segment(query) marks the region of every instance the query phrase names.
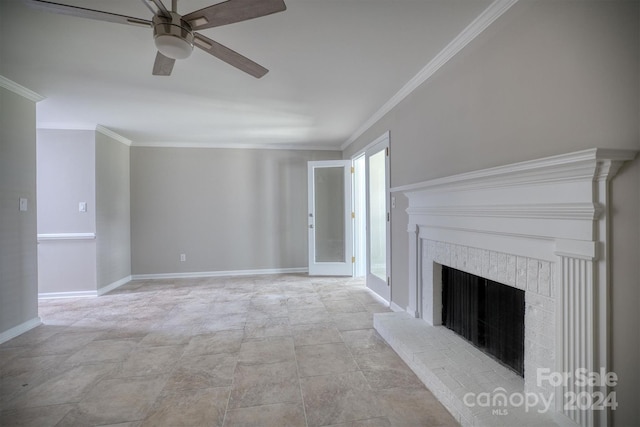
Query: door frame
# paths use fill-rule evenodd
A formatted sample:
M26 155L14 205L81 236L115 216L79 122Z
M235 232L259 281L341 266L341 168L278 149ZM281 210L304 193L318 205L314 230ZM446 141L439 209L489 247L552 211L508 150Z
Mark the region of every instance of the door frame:
M366 261L367 257L366 236L366 218L367 214L366 203L366 157L364 151L360 154L355 156L351 159L353 167L353 202L354 222L353 227L354 255L355 259L354 266L354 277L366 277L367 269ZM361 164L357 163L361 160Z

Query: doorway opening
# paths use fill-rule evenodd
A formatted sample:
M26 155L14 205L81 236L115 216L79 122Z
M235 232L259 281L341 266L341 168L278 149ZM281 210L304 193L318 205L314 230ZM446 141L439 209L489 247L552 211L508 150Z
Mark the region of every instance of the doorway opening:
M390 212L389 133L387 132L366 147L352 158L353 166L353 180L354 196L353 200L354 222L355 276L366 277L366 285L386 301L391 301L390 272L391 261L390 246Z

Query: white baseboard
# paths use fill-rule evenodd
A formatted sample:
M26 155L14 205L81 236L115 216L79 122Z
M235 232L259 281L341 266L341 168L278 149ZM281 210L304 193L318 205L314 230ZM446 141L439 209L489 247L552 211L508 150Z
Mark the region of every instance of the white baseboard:
M407 306L406 311L409 314L413 317L416 318L420 318L420 314L416 312L417 311L413 308L409 306Z
M200 272L174 273L150 274L135 274L131 276L133 280L164 279L196 278L234 276L244 276L263 275L278 274L301 273L307 273L309 269L305 267L303 268L291 268L269 269L244 270L222 271Z
M50 234L38 234L37 237L39 243L45 241L70 240L96 240L96 233L52 233Z
M96 291L80 291L62 292L40 293L38 295L38 299L51 299L68 298L72 298L95 297L100 296L113 290L131 281L133 276L127 276L119 280L101 288Z
M41 317L36 317L1 333L0 334L0 344L10 340L28 331L42 324Z
M395 312L404 312L405 310L397 304L392 301L390 305L391 310Z
M49 299L70 298L76 298L97 297L99 292L95 291L72 291L70 292L62 292L40 293L38 295L38 299Z
M100 296L112 291L125 284L130 282L132 280L132 276L130 275L103 287L99 288L97 291L97 295Z

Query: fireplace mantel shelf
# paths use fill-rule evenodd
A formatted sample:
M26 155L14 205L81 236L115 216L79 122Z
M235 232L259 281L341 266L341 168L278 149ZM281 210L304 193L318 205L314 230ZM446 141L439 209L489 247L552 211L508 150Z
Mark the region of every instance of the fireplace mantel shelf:
M391 188L391 192L414 192L422 190L432 190L451 191L469 189L518 185L523 183L534 184L589 178L596 179L602 174L614 176L623 162L635 159L637 152L632 150L617 150L597 148L527 161L449 176ZM613 169L609 169L609 165L613 165Z

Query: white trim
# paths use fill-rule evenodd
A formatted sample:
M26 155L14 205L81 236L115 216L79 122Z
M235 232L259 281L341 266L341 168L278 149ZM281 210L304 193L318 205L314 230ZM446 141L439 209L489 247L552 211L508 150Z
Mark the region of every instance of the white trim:
M480 217L532 218L559 219L598 220L603 212L602 208L592 203L541 203L539 204L517 204L458 206L416 207L409 208L405 211L410 215L455 216Z
M48 234L37 234L37 241L62 240L92 240L96 238L96 233L50 233Z
M133 142L129 139L101 125L96 125L95 130L97 132L102 133L102 134L111 138L127 146L131 146Z
M78 291L62 292L40 293L38 295L38 299L51 299L74 298L78 298L97 297L105 294L115 289L128 283L132 280L132 276L130 275L119 280L101 288L96 291Z
M130 146L134 143L129 139L99 124L83 123L73 123L51 122L40 122L36 124L38 130L82 130L98 132L119 142L127 146Z
M100 288L97 291L97 296L101 296L118 288L128 283L132 280L132 277L133 276L129 275L125 277L110 284Z
M351 135L351 137L340 148L344 150L367 130L433 75L452 58L486 29L490 25L516 3L519 0L496 0L473 21L440 52L419 72L408 82L371 117Z
M395 312L405 312L405 310L400 306L394 302L392 301L390 304L390 309Z
M36 103L44 100L45 97L36 93L1 75L0 76L0 86L10 91Z
M584 179L584 174L589 174L591 178L597 178L599 174L615 175L615 171L610 171L603 167L594 169L593 165L597 162L603 160L609 160L613 162L621 162L634 159L637 151L629 150L611 150L595 148L581 151L522 162L470 172L392 188L390 192L410 192L426 190L433 191L464 191L473 189L490 188L528 184L537 184Z
M555 255L562 257L570 257L592 261L596 261L600 256L596 242L590 241L581 241L560 239L556 239L554 251Z
M385 132L373 141L368 144L363 148L351 156L352 161L361 156L364 155L367 150L371 148L377 144L387 140L388 143L390 143L390 131L388 130Z
M97 297L98 295L97 291L72 291L68 292L62 292L40 293L38 295L38 300L52 299L75 298L80 298Z
M95 131L97 126L94 123L78 122L36 122L36 129L41 130L78 130Z
M36 317L12 328L0 333L0 344L4 343L42 324L42 321L40 317Z
M268 144L244 143L240 142L236 143L194 142L133 142L131 146L136 147L171 148L202 148L225 149L253 149L276 150L290 150L313 151L342 151L340 146L312 145L304 145L288 143L278 144Z
M233 276L242 276L263 275L278 274L301 273L308 273L308 268L304 267L302 268L291 268L269 269L242 270L222 271L197 272L175 273L147 274L135 274L131 276L133 280L166 279L193 278L218 277Z

